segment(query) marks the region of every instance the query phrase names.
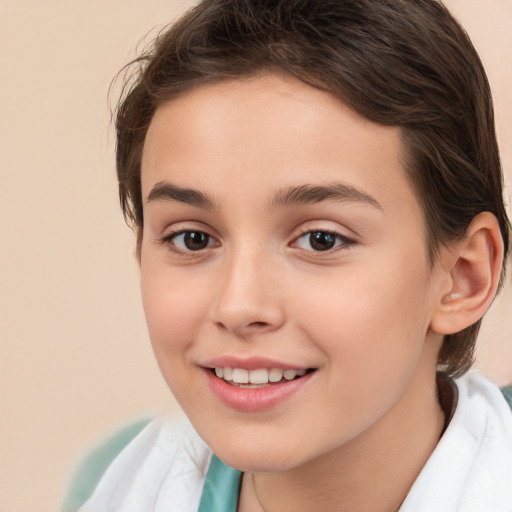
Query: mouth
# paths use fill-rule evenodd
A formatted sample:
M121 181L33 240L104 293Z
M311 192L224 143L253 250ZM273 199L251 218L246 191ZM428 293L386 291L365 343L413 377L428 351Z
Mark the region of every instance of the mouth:
M248 389L254 389L265 388L300 379L316 370L312 368L295 370L296 369L266 368L261 368L250 370L241 368L225 367L215 367L210 370L217 378L234 387Z
M276 411L278 406L299 398L316 382L315 376L320 368L301 366L263 357L240 358L227 355L203 363L202 368L211 393L225 406L243 413L254 413Z

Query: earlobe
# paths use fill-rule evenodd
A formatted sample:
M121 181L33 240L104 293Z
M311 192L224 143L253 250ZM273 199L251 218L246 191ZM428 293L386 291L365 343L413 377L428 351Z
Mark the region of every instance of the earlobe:
M466 237L461 241L451 246L447 253L445 265L449 276L450 289L442 291L435 311L431 321L431 330L440 334L452 334L460 331L481 319L493 301L498 287L503 260L504 245L498 222L495 216L488 212L484 212L475 217L468 228Z

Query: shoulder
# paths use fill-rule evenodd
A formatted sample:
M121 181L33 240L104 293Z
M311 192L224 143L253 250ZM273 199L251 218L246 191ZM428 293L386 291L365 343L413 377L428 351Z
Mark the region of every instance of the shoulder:
M199 498L210 460L211 453L186 420L167 418L158 418L151 421L147 420L136 422L120 430L100 445L86 458L77 471L61 511L65 512L112 511L135 510L157 510L155 505L162 493L176 493L176 502L190 503ZM188 510L184 504L182 511Z
M510 511L512 502L512 412L499 388L476 372L472 372L455 381L458 394L454 414L446 430L414 484L400 511L403 512L422 510L452 510L471 511L492 510L498 512Z
M487 453L493 453L497 456L493 463L496 468L502 462L507 464L507 470L512 476L512 417L509 390L500 388L476 372L471 372L456 381L459 397L454 424L460 437L464 433L474 439L479 439L488 448L494 447L496 451Z
M481 407L485 409L488 414L492 414L507 424L512 421L510 414L512 407L512 386L508 386L500 388L476 371L473 371L456 380L456 382L460 398L464 404L471 404L471 408L480 403Z
M88 453L79 464L73 475L61 508L61 512L74 512L89 498L103 475L111 463L120 452L150 423L151 419L147 418L142 420L134 421L112 433L105 438Z

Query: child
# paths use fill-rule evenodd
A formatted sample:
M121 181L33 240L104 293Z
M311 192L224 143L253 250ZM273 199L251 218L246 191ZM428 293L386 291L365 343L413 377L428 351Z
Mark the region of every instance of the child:
M168 420L153 420L113 461L82 510L86 512L176 512L457 511L512 511L512 414L499 390L482 377L470 372L477 330L503 279L510 229L502 198L502 180L488 81L469 38L441 4L433 0L205 0L157 38L153 49L137 61L139 68L120 103L117 119L117 164L123 213L136 230L143 302L152 344L163 376L192 424L181 427Z

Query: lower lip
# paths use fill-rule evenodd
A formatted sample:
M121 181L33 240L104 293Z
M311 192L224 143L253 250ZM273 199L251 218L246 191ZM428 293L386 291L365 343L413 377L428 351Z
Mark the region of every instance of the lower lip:
M244 412L261 412L272 408L280 404L301 390L308 383L314 372L312 372L300 378L275 384L260 388L245 388L233 386L221 379L215 376L211 370L205 369L206 374L209 386L214 395L222 402L229 407L236 410Z

